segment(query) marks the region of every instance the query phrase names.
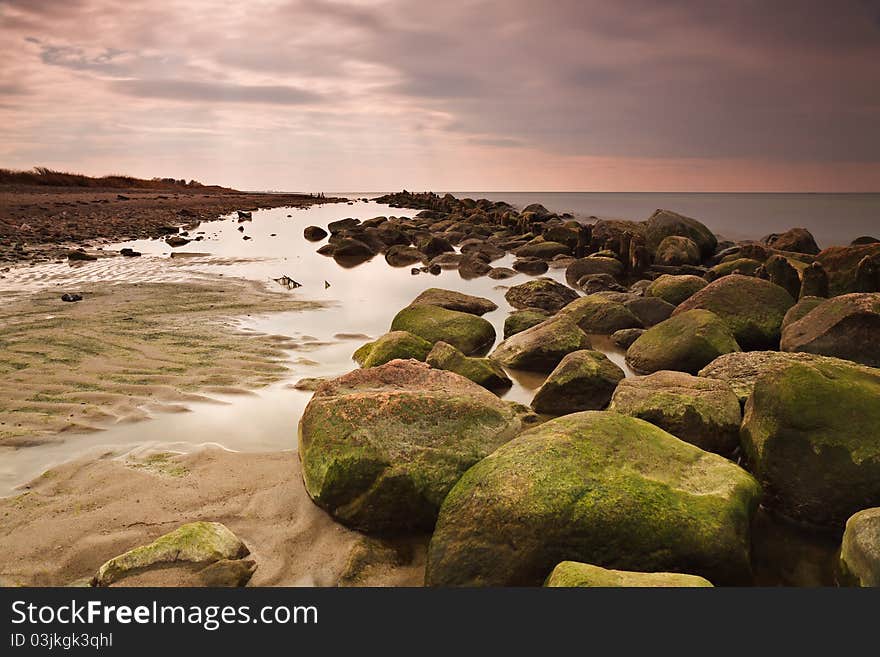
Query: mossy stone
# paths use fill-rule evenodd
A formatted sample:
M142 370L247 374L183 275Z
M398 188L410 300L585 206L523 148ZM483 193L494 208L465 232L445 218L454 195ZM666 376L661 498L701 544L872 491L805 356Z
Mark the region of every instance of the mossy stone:
M558 318L572 321L580 327L585 333L589 333L609 335L618 330L630 328L642 328L642 324L635 314L622 304L609 298L602 293L581 297L565 306L557 315Z
M542 277L511 287L505 294L505 298L512 307L519 309L539 309L551 313L557 312L565 306L579 297L576 291L552 279Z
M396 360L377 367L357 370L322 385L307 406L300 421L299 450L305 487L312 499L341 523L364 532L387 533L430 530L446 493L468 468L518 433L522 425L514 409L495 395L458 374L436 369L412 360Z
M364 344L354 352L353 358L361 367L368 368L384 364L395 359L415 359L423 362L432 348L432 343L407 331L392 331L371 342Z
M779 365L758 377L746 405L741 438L750 468L765 487L764 505L792 519L814 526L841 529L848 518L859 509L880 505L880 370L850 364L845 361L819 360Z
M839 558L842 583L864 587L880 587L880 508L870 508L858 512L848 519L843 536Z
M673 316L692 310L701 309L712 311L726 323L743 350L778 348L782 322L786 312L796 303L789 293L781 287L763 279L733 274L714 281L679 305L674 312Z
M426 359L427 364L435 368L451 371L464 377L490 390L502 390L511 386L512 382L502 367L496 362L490 358L468 357L453 346L441 341L435 344Z
M649 373L661 370L675 370L694 374L722 354L739 351L740 348L726 324L715 314L707 310L692 310L672 317L648 329L633 342L626 352L626 361L635 371Z
M505 340L514 335L545 321L549 318L549 314L535 310L519 310L509 314L505 321L503 331L503 336Z
M729 260L723 261L711 268L707 274L707 278L711 281L713 281L729 275L736 274L753 277L762 264L761 262L750 258L736 258Z
M531 403L536 412L549 415L563 415L580 411L604 409L608 404L617 385L625 376L624 372L602 352L590 350L579 350L566 355L537 391Z
M615 569L693 573L720 584L743 583L751 579L749 527L760 497L759 485L748 473L724 458L698 449L641 420L606 411L589 411L556 418L518 436L469 469L445 499L429 547L426 581L428 585L500 586L541 584L556 564L570 559Z
M689 275L677 275L665 274L660 276L648 285L645 291L646 296L658 297L671 304L676 306L706 286L708 282L699 276Z
M483 352L491 347L496 337L494 327L487 320L472 314L430 305L417 305L405 308L396 315L391 324L391 331L408 331L426 340L432 344L441 341L451 344L468 355Z
M507 368L543 372L550 372L569 353L583 349L589 349L591 345L589 338L573 321L556 316L525 330L517 333L499 344L490 356Z
M688 265L698 265L701 261L701 254L699 246L690 238L676 235L671 235L664 238L659 244L655 253L655 263L661 265L669 266Z
M702 257L708 257L713 254L717 246L717 239L711 231L703 224L697 220L669 210L657 209L645 223L645 234L647 245L650 250L655 251L667 236L677 236L689 238L698 246Z
M572 588L589 587L614 588L623 587L648 588L690 587L712 587L712 583L701 576L663 572L651 573L615 570L573 561L564 561L555 567L543 586Z

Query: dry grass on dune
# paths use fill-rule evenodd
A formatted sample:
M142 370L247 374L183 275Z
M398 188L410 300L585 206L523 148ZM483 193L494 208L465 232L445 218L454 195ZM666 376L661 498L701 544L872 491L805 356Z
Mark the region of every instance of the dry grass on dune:
M187 189L196 188L201 189L207 187L196 181L176 180L172 178L154 178L149 180L123 175L111 175L95 177L53 170L46 167L37 167L28 171L22 171L0 168L0 185L46 186L63 187L73 187L125 189ZM226 189L216 186L210 186L209 189Z

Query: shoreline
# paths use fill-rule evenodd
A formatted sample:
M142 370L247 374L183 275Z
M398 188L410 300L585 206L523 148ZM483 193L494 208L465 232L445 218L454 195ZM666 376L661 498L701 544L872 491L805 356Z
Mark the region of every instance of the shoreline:
M281 207L306 208L316 204L347 202L344 198L332 197L324 198L302 194L258 192L243 192L219 188L167 189L86 188L42 186L0 185L0 267L23 263L39 263L65 258L70 250L79 247L100 249L102 244L139 239L153 239L177 232L176 227L217 220L231 212Z

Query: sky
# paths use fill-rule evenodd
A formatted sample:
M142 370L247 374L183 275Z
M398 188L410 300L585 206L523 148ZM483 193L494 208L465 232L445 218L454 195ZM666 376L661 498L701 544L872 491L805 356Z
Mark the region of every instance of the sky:
M116 173L193 179L245 189L300 191L380 191L406 189L514 191L880 191L880 0L257 0L236 3L207 0L0 0L0 166L21 169L41 166L96 175Z

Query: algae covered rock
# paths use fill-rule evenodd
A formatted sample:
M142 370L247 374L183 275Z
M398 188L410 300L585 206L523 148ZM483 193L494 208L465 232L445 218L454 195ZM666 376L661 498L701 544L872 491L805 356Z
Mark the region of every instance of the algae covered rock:
M391 331L372 342L366 343L354 352L353 359L362 367L368 368L384 364L395 359L412 359L424 361L433 345L426 340L407 331Z
M789 309L783 319L781 327L783 334L787 326L801 319L826 300L824 298L815 296L804 296L799 299L796 304Z
M495 340L495 330L491 323L484 319L472 314L448 309L432 305L414 305L401 310L392 321L391 331L407 331L420 337L433 344L439 341L445 341L469 355L487 350Z
M574 321L557 316L518 333L500 343L490 356L507 368L543 372L550 372L568 354L578 350L591 348L591 343L588 336L578 326Z
M734 274L720 278L694 294L675 309L673 316L692 310L699 309L712 311L727 324L740 346L745 350L778 347L782 322L786 312L794 305L795 301L784 289L766 280Z
M805 352L842 358L874 367L880 367L880 293L853 293L821 301L798 320L786 324L782 334L781 349L790 352Z
M451 371L464 377L490 390L501 390L511 386L512 382L503 369L498 363L489 358L479 358L466 356L453 346L441 341L435 344L426 359L427 364L435 368Z
M682 372L660 371L648 376L625 379L616 387L609 409L623 414L642 419L697 447L726 456L732 454L739 445L739 431L742 415L739 399L728 384L722 381L697 377Z
M813 362L795 362L775 367L757 378L753 392L746 405L741 437L750 468L765 487L764 505L788 517L813 526L841 529L849 516L865 507L880 506L880 371L837 360L824 359Z
M659 277L649 284L645 291L646 296L658 297L671 304L676 306L703 288L708 284L706 280L698 276L690 275L676 275L664 274Z
M701 253L700 248L691 238L674 235L664 237L657 247L655 255L655 263L666 266L687 265L698 265L701 261Z
M816 261L821 264L828 277L829 290L832 295L838 295L863 291L859 289L858 279L859 265L866 257L871 258L880 255L880 243L869 243L843 247L830 247L823 250L816 256Z
M394 532L431 529L444 497L464 471L518 433L522 425L514 410L492 393L461 376L414 361L395 361L378 367L357 370L324 384L313 396L300 421L299 451L306 490L313 500L343 524L366 532Z
M538 278L510 288L505 294L505 298L512 307L519 309L539 309L551 313L555 313L574 300L578 299L579 295L572 289L549 278Z
M675 306L658 297L637 297L624 301L623 304L641 323L644 327L648 328L668 319L675 310Z
M576 324L586 333L590 333L610 335L616 331L629 328L642 328L642 323L630 310L621 303L608 298L601 293L579 298L565 306L557 315L558 318L572 321Z
M706 276L711 282L726 276L736 274L747 276L754 277L762 264L760 261L750 258L738 258L721 262L713 267L708 271Z
M184 525L158 538L150 544L137 547L109 560L98 569L95 579L95 586L107 586L127 576L147 568L181 562L196 563L209 563L225 560L237 560L249 554L248 549L240 539L221 523L213 522L192 522Z
M740 347L727 326L718 316L707 310L695 310L675 315L669 319L647 330L635 340L627 350L626 361L634 370L645 373L655 372L661 370L676 370L694 374L722 354L739 351Z
M761 490L751 475L724 458L689 445L647 422L608 411L589 411L556 418L520 435L471 468L458 482L444 501L429 548L426 583L430 585L499 586L540 584L557 564L570 559L609 568L644 571L668 571L698 574L720 584L741 583L750 579L749 527Z
M423 291L411 302L410 306L429 305L436 306L450 310L462 312L480 316L497 309L497 305L491 300L454 291L437 288L430 288Z
M608 404L617 385L625 376L624 372L602 352L589 350L579 350L566 355L537 391L531 405L536 412L551 415L562 415L579 411L604 409Z
M551 316L544 311L531 310L521 310L510 313L504 322L503 335L505 340L512 336L547 320Z
M871 508L857 512L847 520L840 552L840 569L843 583L864 587L880 587L880 508Z
M620 276L623 272L623 266L621 262L614 258L594 255L576 260L569 265L566 269L565 275L567 284L573 288L577 287L578 283L584 276L596 274L607 274L616 278Z
M633 329L623 329L615 332L611 335L611 339L614 344L620 348L626 350L645 332L645 329L631 328Z
M651 250L656 250L666 237L673 236L686 237L693 241L699 248L700 253L703 258L711 256L715 251L717 244L717 239L711 231L702 223L692 218L667 210L656 210L645 224L645 233L647 245Z
M644 588L691 587L712 587L712 583L702 577L686 574L662 572L651 573L615 570L573 561L564 561L556 566L543 585L547 587L600 587L604 588L631 587Z

